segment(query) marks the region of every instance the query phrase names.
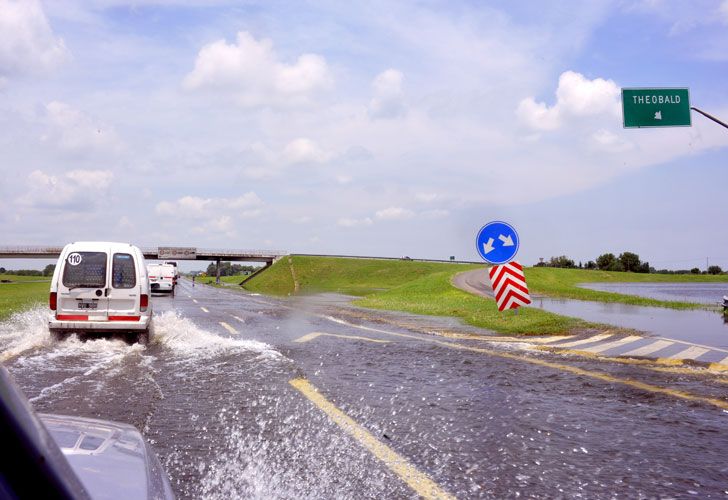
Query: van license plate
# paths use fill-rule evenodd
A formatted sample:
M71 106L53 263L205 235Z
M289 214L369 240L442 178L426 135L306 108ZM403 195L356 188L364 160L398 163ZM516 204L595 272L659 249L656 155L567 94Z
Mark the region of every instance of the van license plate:
M81 309L97 309L99 303L95 302L79 302L78 304L78 308Z

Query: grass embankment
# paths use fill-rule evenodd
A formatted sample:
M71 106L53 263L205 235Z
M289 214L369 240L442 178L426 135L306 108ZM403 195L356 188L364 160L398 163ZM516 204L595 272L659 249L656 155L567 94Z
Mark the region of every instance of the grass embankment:
M48 299L50 278L31 276L0 275L0 279L12 280L12 283L0 283L0 320L5 320L14 313L28 308L37 303L46 303ZM46 280L39 282L36 280Z
M705 308L705 304L675 301L665 301L622 294L585 289L577 286L580 283L612 282L617 283L728 283L728 275L675 275L598 271L575 269L560 269L540 267L525 268L526 279L531 293L571 299L630 304L632 305L665 307L677 309L684 309Z
M476 265L364 259L350 259L292 256L290 264L288 258L281 259L269 269L253 278L244 285L247 290L277 295L287 295L295 292L294 273L299 287L298 293L334 292L362 296L354 304L377 309L396 310L428 315L460 317L468 324L504 333L550 334L566 332L579 328L594 326L577 319L560 316L534 308L522 308L517 315L514 311L499 312L494 301L475 296L455 288L450 283L451 277L460 272L484 267Z

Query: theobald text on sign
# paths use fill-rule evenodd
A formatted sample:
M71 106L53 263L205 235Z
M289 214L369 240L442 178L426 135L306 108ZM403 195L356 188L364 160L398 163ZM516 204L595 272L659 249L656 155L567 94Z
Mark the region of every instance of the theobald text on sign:
M689 96L688 88L622 88L623 124L625 128L663 127L691 126L691 120Z

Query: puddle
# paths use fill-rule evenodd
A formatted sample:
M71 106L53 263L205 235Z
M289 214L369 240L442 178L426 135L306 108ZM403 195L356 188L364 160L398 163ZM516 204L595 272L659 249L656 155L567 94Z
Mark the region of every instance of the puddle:
M728 349L728 326L721 312L698 310L677 310L654 307L646 307L615 303L606 303L563 299L533 298L532 306L554 313L583 319L588 321L608 324L637 330L657 336L700 344L724 349Z
M722 302L722 297L728 294L728 283L587 283L577 285L582 288L631 295L668 301L680 301L714 305Z

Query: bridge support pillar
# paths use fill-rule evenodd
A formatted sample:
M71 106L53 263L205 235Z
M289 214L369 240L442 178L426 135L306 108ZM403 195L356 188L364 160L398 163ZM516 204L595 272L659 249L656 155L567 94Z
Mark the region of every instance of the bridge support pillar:
M220 282L220 258L216 259L216 284L219 284Z

